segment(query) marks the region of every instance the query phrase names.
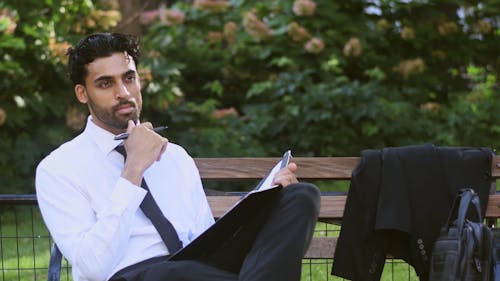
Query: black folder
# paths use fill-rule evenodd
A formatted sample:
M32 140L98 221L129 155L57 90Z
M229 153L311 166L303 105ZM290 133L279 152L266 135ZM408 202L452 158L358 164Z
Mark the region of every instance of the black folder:
M272 204L282 187L278 185L271 185L271 182L276 172L282 168L287 166L291 157L291 152L287 151L279 162L268 173L259 183L255 188L244 196L211 226L189 244L170 256L169 260L199 260L209 256L213 252L221 245L235 235L249 219L257 213L261 207L268 204Z

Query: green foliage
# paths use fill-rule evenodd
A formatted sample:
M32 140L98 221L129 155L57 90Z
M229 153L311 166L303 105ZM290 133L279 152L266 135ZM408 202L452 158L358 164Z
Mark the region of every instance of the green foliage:
M231 0L209 5L207 1L177 1L160 12L161 20L157 18L145 26L141 41L144 55L140 65L143 79L144 119L169 126L168 139L184 146L193 156L277 156L290 147L296 156L357 156L362 149L433 142L437 145L499 147L500 126L496 124L500 113L499 83L500 63L499 1L475 1L463 6L454 1L368 1L290 0L255 1ZM40 159L59 144L75 135L81 129L85 108L77 105L65 73L62 50L83 35L99 30L111 30L118 19L113 11L101 12L98 2L47 1L8 1L0 5L0 179L3 192L32 192L34 169Z
M65 42L83 35L76 32L77 26L84 15L89 13L92 6L92 2L50 1L5 1L0 4L0 145L0 180L2 193L34 193L34 169L42 157L75 134L81 128L74 121L77 111L69 109L76 108L76 102L66 75L64 53L69 45Z
M180 25L158 23L152 25L143 41L147 50L154 50L161 55L150 59L163 68L175 67L179 74L174 78L164 74L160 80L166 82L158 88L178 88L182 93L182 103L192 103L195 112L209 100L217 109L234 108L239 114L230 120L213 120L210 110L189 126L211 128L207 136L219 142L222 131L227 135L224 146L233 141L236 145L221 151L215 143L207 146L205 138L192 137L188 142L181 131L176 138L187 144L194 154L218 153L244 155L277 155L287 148L292 148L296 155L330 156L335 155L358 155L362 149L430 142L440 145L498 147L498 127L495 122L499 104L498 77L500 62L496 46L500 43L495 5L480 3L464 7L452 2L437 3L382 1L377 5L370 1L318 1L310 16L297 14L293 6L300 2L307 6L311 1L269 1L265 4L252 1L230 1L231 7L221 12L201 5L197 8L185 3L178 3L168 9L182 11L186 17ZM167 119L175 119L180 114L174 105L161 114ZM232 134L236 131L254 144L238 146L239 139ZM312 48L305 45L313 38L320 39L324 47ZM232 33L227 31L230 21L236 26Z

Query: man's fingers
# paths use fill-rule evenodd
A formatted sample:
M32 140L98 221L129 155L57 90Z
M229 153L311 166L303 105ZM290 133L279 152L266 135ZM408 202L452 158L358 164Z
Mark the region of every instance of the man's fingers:
M153 126L151 122L145 122L140 124L144 126L147 128L152 130L153 128Z
M164 143L158 156L157 161L160 161L163 154L166 150L166 148L168 144L168 140L167 138L163 138L164 142Z
M284 187L285 187L293 183L297 183L298 181L295 175L295 173L297 169L297 165L294 163L289 163L287 167L280 170L275 176L274 181L273 179L273 184L279 184Z
M128 126L126 131L129 133L131 133L132 129L137 125L133 122L135 121L129 120L128 122Z

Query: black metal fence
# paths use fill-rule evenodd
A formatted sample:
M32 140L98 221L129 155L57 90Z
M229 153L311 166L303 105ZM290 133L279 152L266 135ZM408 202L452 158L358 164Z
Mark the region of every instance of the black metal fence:
M48 231L44 224L40 214L35 196L31 195L0 195L0 281L22 281L47 280L47 271L49 264L50 252L52 244L52 240ZM343 279L330 275L332 259L303 259L302 281L326 281L343 280ZM412 268L400 260L388 260L385 266L382 280L418 280ZM320 236L338 236L339 227L328 224L319 223L315 235ZM71 267L64 258L61 273L61 281L71 280Z
M48 231L44 224L40 214L35 196L31 195L0 195L0 281L18 281L47 280L47 272L49 264L50 252L52 244L52 240ZM71 269L66 260L64 260L61 275L61 281L67 280L71 280Z

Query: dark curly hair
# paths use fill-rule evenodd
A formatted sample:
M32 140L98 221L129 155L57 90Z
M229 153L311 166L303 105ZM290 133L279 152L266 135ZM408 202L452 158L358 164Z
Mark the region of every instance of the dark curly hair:
M99 58L108 57L117 52L127 52L133 59L137 66L140 55L140 47L138 38L132 35L117 33L97 33L88 36L77 43L77 45L68 49L66 54L68 57L68 75L74 85L81 84L83 85L87 74L86 65Z

